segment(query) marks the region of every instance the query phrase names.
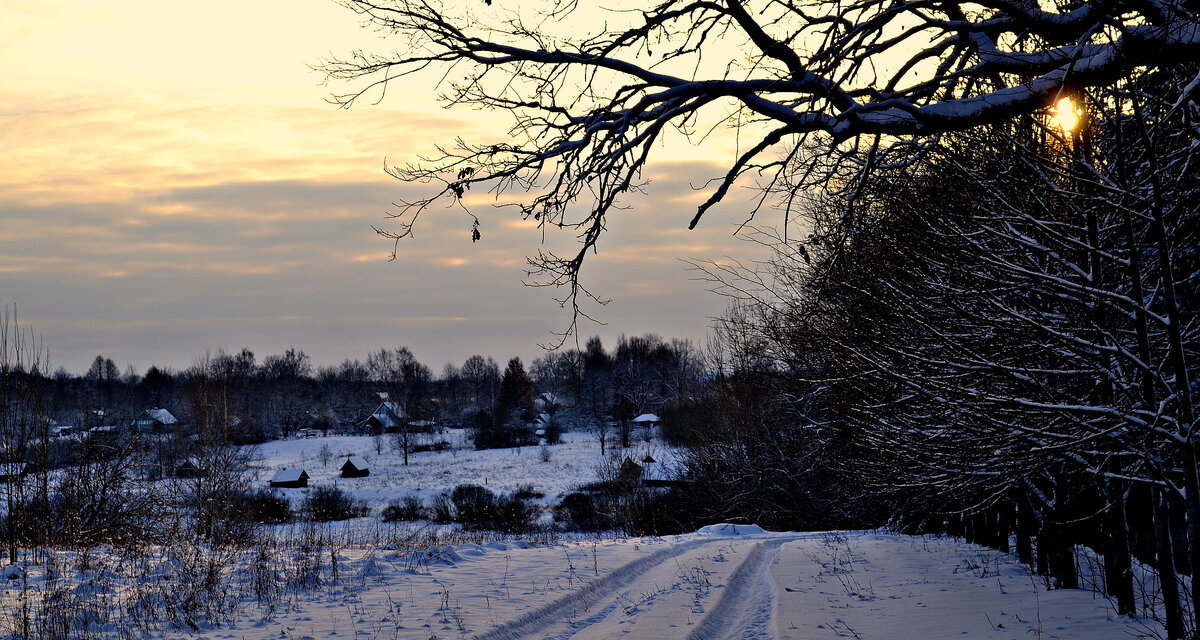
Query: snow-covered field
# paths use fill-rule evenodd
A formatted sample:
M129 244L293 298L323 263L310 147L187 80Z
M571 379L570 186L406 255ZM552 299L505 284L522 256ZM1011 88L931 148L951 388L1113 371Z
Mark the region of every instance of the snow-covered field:
M415 444L445 439L452 447L440 452L429 451L409 454L409 466L404 466L402 454L392 449L390 435L383 438L381 452L377 452L374 439L366 436L340 436L274 441L258 446L257 484L264 487L277 470L302 468L310 475L310 486L335 485L372 508L375 513L389 502L408 494L416 495L424 502L463 483L484 485L497 494L513 491L523 485L531 486L546 497L536 501L544 505L557 502L562 493L581 484L597 480L596 469L605 461L596 438L591 434L576 432L564 433L564 442L545 448L550 460L542 461L543 450L538 446L477 451L464 442L464 434L457 429L442 435L421 434L413 436ZM672 452L658 443L648 444L642 442L627 450L612 448L622 458L627 455L641 460L649 453L662 464L669 464ZM362 457L370 466L371 475L363 478L340 478L340 468L348 456ZM302 502L306 489L284 489L285 493L296 507ZM320 459L323 446L332 454L327 464Z
M592 480L603 459L594 437L570 433L567 443L549 448L549 462L538 447L477 452L467 448L410 455L409 467L390 448L376 454L371 437L328 437L268 443L260 448L255 481L264 486L278 468L305 468L313 486L336 484L373 508L372 516L332 525L291 524L273 528L257 547L230 550L183 543L174 548L140 547L34 554L18 569L7 569L0 590L0 638L271 640L508 638L762 639L766 640L996 638L1128 639L1162 634L1158 622L1119 618L1105 599L1085 590L1051 590L1011 556L947 538L907 536L882 532L770 533L751 526L718 525L685 535L657 539L581 535L543 536L537 544L486 534L432 535L446 529L427 523L383 524L377 517L380 506L411 492L425 501L466 481L486 485L498 494L531 484L552 503L566 490ZM348 454L368 459L372 473L366 478L338 479L338 469ZM670 450L643 445L628 455L670 460ZM295 505L307 489L288 489ZM329 447L329 463L321 463L321 447Z

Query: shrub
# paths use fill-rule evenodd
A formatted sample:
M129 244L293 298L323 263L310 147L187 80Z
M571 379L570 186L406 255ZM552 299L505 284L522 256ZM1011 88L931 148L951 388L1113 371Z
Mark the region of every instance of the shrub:
M287 498L269 489L260 489L260 490L244 493L237 500L236 511L242 518L263 524L276 524L291 521L293 514L290 504Z
M304 509L312 521L322 522L342 520L363 516L369 512L369 508L356 501L345 492L336 486L319 486L309 493L304 502Z
M522 485L519 485L513 494L513 496L521 500L539 499L545 497L545 493L537 490L532 484L526 484Z
M429 451L440 452L446 450L450 447L450 442L443 440L430 443L423 443L415 444L410 447L410 452L412 453L431 452Z
M514 494L505 494L496 501L495 517L490 524L491 528L507 533L523 533L532 530L540 513L540 508L518 497Z
M566 494L558 505L553 508L553 519L568 529L582 531L593 531L610 529L614 526L611 517L605 513L603 502L598 494L586 491L577 491Z
M422 519L425 510L419 498L415 495L409 494L399 500L390 502L381 512L381 518L383 522L413 521Z
M433 499L430 506L430 516L433 521L440 524L446 524L454 521L455 518L454 507L449 497L445 494L440 494Z
M454 520L469 528L487 528L487 523L494 519L496 506L496 495L485 487L474 484L457 485L450 495L450 499L454 509Z
M526 532L532 529L540 511L536 506L528 503L526 498L521 497L517 494L506 494L498 497L487 488L473 484L465 484L457 486L448 497L449 504L453 506L453 520L469 530L490 529L508 533ZM533 494L532 487L526 487Z

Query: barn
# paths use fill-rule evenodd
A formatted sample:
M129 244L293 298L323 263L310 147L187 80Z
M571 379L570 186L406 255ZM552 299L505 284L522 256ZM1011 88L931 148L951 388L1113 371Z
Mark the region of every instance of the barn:
M370 475L370 470L367 464L363 459L356 457L349 457L341 468L341 477L350 478L366 477Z

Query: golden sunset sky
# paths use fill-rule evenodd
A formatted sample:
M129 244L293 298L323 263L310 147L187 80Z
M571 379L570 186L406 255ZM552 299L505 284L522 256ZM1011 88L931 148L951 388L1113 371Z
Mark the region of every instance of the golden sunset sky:
M425 214L415 240L400 243L398 259L388 262L392 244L371 231L414 188L384 175L383 165L411 163L457 135L478 143L504 139L511 120L505 113L440 108L434 76L414 79L376 105L367 100L346 111L329 104L328 95L353 86L322 86L324 77L309 66L358 48L386 53L395 47L331 0L218 0L189 4L138 0L0 0L0 237L0 302L16 305L21 323L42 336L53 366L81 373L98 353L143 372L151 365L186 368L207 350L251 348L260 358L295 345L323 365L366 356L372 349L405 345L436 370L474 354L531 359L571 318L552 301L553 291L522 287L524 256L536 251L542 236L528 224L483 206L483 242L471 244L469 219L450 209ZM584 336L599 334L610 348L618 334L652 333L701 341L727 301L707 291L681 259L750 255L752 247L732 236L753 193L740 189L695 232L685 228L704 194L690 188L718 174L723 142L665 149L645 176L653 181L648 196L628 200L633 210L615 218L584 276L585 285L614 302L593 311L607 326L581 325Z

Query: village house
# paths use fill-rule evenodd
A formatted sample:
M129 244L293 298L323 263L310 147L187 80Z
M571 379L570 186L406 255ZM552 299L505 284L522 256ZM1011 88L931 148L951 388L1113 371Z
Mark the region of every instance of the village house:
M135 421L134 426L140 431L144 433L163 433L173 428L178 422L175 416L165 409L161 408L155 408L143 411Z

